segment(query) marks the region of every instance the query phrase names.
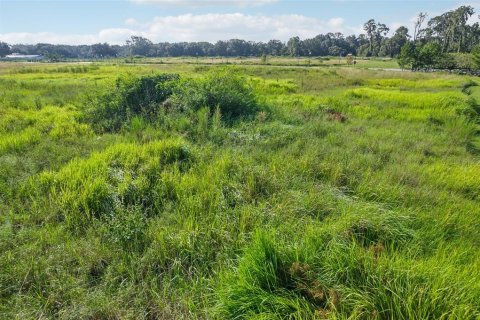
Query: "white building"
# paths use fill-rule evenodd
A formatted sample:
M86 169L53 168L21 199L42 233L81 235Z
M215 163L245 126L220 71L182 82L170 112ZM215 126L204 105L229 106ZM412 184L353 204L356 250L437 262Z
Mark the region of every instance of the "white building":
M26 55L18 53L13 53L8 55L7 55L2 59L6 60L25 61L38 61L43 59L45 58L41 55Z

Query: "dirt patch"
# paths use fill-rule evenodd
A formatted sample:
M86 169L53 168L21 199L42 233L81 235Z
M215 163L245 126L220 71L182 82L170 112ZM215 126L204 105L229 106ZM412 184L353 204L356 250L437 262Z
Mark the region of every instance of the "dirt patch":
M347 117L343 114L342 113L332 109L326 109L325 112L327 114L327 118L332 121L336 121L342 123L346 122L347 121Z

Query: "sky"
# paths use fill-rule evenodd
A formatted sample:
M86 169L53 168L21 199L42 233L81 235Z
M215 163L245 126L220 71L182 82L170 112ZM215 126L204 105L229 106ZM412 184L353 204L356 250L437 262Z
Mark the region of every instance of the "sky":
M111 44L123 44L132 35L143 36L155 42L207 41L211 42L236 38L255 41L267 41L271 39L286 41L293 36L298 36L303 39L313 37L317 34L331 32L341 32L346 35L363 33L362 26L364 22L372 18L390 27L392 31L402 25L412 30L414 18L421 12L426 12L432 17L465 4L471 5L478 11L472 21L477 21L480 10L480 1L469 2L452 0L375 0L364 1L358 0L316 0L305 1L283 0L122 0L0 0L0 40L12 44L22 43L27 44L42 43L65 44L91 44L101 42L107 42Z

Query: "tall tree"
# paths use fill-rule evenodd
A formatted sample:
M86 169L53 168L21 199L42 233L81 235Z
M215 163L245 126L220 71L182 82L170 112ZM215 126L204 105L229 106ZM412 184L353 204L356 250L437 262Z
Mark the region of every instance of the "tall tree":
M153 44L149 39L139 36L131 36L131 39L127 40L126 43L127 46L130 50L130 54L133 55L139 55L148 56L152 53L153 49L154 49Z
M96 58L98 58L113 57L117 55L117 54L116 50L107 43L98 43L91 46L91 55Z
M274 55L279 55L283 54L285 46L284 43L279 40L270 40L267 44L267 46L269 54Z
M298 36L297 36L289 39L289 40L287 43L287 50L289 55L292 56L296 56L300 55L300 53L301 45L300 47L301 42Z
M468 32L477 32L476 28L467 24L469 19L474 13L472 6L462 6L454 10L449 11L433 18L428 23L428 27L427 31L429 41L436 40L441 43L442 48L442 52L465 52L468 48L472 48L471 44L467 43L467 39L473 39L476 37Z
M370 19L364 24L363 28L366 33L369 40L369 49L370 55L373 51L374 42L377 28L377 25L374 19Z
M369 40L369 49L367 55L378 55L379 50L381 45L384 38L389 32L389 28L384 24L377 22L373 19L369 19L364 25L364 29L366 33Z
M3 42L0 42L0 57L3 57L11 53L10 48L10 47L7 43Z
M414 44L410 42L407 42L402 46L401 51L398 57L398 62L399 66L403 69L411 68L413 71L414 65L414 63L416 59L416 49Z
M456 17L458 33L459 34L458 39L457 52L461 52L464 48L463 46L465 40L467 36L466 33L468 29L467 26L467 22L469 19L474 13L473 7L469 6L462 6L457 9L456 9L454 14Z
M416 19L414 24L414 28L413 41L416 41L418 37L421 32L422 25L424 21L427 16L427 13L425 12L420 12Z
M391 56L389 57L394 57L400 54L401 49L409 40L410 36L408 33L408 28L402 26L397 29L392 37L386 41L385 42L385 47L386 47L385 51L386 55Z

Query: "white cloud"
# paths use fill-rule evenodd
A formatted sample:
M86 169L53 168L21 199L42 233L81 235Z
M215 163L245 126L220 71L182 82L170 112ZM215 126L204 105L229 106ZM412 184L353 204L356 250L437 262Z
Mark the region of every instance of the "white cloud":
M130 0L131 2L139 4L156 4L160 5L183 6L193 7L214 6L222 5L243 7L252 6L258 6L273 3L279 0Z
M128 25L133 26L138 24L137 20L133 18L129 18L125 20L125 24Z
M92 43L93 35L64 34L60 34L47 32L30 33L26 32L18 32L14 33L10 33L0 34L0 40L12 44L33 44L37 43L68 44L88 44Z
M259 41L264 41L272 39L288 40L289 37L297 35L303 38L312 37L320 33L331 32L340 32L349 33L356 32L357 29L344 26L344 20L341 18L334 18L327 21L301 15L280 15L276 16L258 15L247 15L240 13L233 13L229 14L208 14L198 15L188 14L176 16L156 17L149 26L147 33L151 34L153 39L157 41L212 41L236 38Z
M333 18L328 21L328 26L337 28L341 28L343 26L344 20L343 18Z
M127 28L114 28L104 29L94 34L62 34L41 32L37 33L14 33L0 34L0 39L9 43L36 43L41 42L71 44L89 44L99 42L107 42L113 44L121 44L132 35L140 35L148 38L154 42L203 41L208 41L212 42L234 38L258 41L267 41L271 39L279 39L285 41L294 36L305 38L313 37L321 33L334 32L341 32L345 34L349 34L362 32L359 26L346 26L343 18L337 17L327 20L322 20L302 15L249 15L241 13L213 14L215 13L197 15L191 14L186 14L175 16L165 16L155 17L151 22L141 23L132 18L126 20Z
M112 44L124 44L126 39L133 35L145 35L144 33L129 29L115 28L111 28L107 29L104 29L95 34L63 34L46 32L30 33L25 32L0 34L0 40L12 44L34 44L39 43L62 44L72 45L83 44L90 44L102 42L106 42Z

